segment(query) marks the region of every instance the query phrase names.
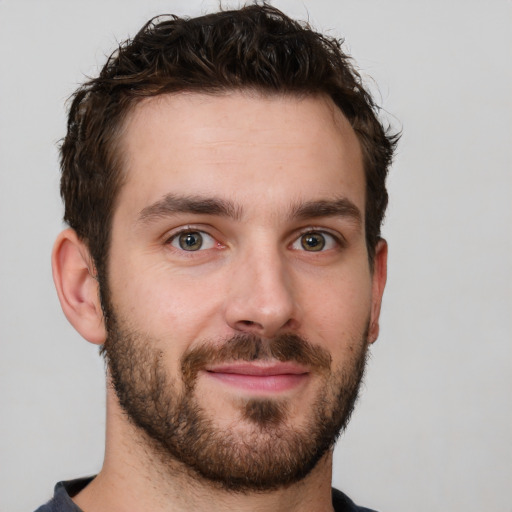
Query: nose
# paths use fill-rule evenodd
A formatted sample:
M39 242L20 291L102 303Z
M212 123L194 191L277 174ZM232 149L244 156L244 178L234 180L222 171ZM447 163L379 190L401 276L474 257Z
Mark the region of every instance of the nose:
M226 322L235 332L254 334L261 337L270 338L282 332L294 330L299 327L299 310L295 297L291 275L284 259L277 249L267 248L252 252L239 260L231 274L225 309Z

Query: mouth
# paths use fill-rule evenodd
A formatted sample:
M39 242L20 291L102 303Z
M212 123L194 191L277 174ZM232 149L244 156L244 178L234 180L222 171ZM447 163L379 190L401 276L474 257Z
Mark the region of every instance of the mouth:
M293 362L259 362L254 363L244 362L205 367L204 373L210 378L222 384L242 390L260 394L273 394L291 390L301 385L308 379L310 372L306 367Z

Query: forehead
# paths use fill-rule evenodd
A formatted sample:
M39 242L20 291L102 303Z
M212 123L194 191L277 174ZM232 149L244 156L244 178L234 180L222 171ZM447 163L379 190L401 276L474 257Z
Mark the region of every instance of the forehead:
M220 95L191 93L169 94L147 99L139 103L128 117L121 140L125 176L118 203L119 207L128 204L132 209L143 208L166 194L194 195L224 197L240 205L260 207L264 204L277 212L293 203L310 200L320 200L348 196L364 212L365 181L360 145L350 124L329 98L323 96L263 95L246 92L232 92Z

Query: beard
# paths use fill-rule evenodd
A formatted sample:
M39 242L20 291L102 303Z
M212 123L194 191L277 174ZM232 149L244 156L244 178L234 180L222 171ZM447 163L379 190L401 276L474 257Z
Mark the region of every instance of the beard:
M166 366L163 351L154 347L162 346L161 342L122 325L110 308L108 318L108 337L102 349L108 366L112 383L122 409L164 466L174 471L177 465L195 478L232 492L267 491L286 487L303 479L332 447L348 422L354 406L364 371L368 344L366 330L358 340L348 340L354 349L347 352L351 357L340 368L332 369L332 359L328 351L293 334L278 336L269 340L250 335L236 335L220 343L209 341L189 348L180 360L181 375L171 376ZM236 404L241 416L227 428L217 425L213 414L200 403L196 386L198 373L210 364L237 361L262 361L266 360L293 361L304 365L320 378L321 384L312 403L300 407L309 407L306 422L298 427L288 420L289 405L286 399L263 398L239 399Z

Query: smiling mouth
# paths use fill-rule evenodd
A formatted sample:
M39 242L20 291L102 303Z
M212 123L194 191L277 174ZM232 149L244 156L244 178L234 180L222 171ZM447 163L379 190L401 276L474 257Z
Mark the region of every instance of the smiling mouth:
M279 362L263 364L249 363L235 363L206 367L204 371L207 376L223 384L240 389L261 394L272 394L291 390L299 386L307 380L310 374L309 369L295 363Z

